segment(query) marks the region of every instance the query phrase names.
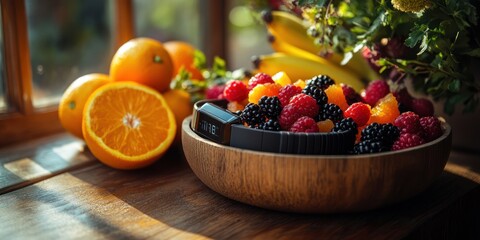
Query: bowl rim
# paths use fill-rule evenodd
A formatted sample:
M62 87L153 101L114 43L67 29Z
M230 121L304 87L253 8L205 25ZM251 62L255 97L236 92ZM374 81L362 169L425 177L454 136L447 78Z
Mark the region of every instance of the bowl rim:
M235 151L246 152L252 154L257 154L270 155L274 157L283 157L294 156L297 158L304 158L308 159L320 157L324 159L342 159L355 157L356 158L366 158L381 157L405 153L414 151L434 145L444 140L450 135L452 131L451 127L443 118L439 118L443 129L444 130L442 135L436 139L432 141L416 146L404 149L393 151L389 151L377 153L359 154L348 154L336 155L316 154L315 155L309 154L301 154L281 153L265 152L234 147L227 145L223 145L204 138L199 135L192 130L191 125L192 116L191 116L184 119L182 126L184 131L188 131L187 134L194 135L199 138L207 144L217 147L223 148Z

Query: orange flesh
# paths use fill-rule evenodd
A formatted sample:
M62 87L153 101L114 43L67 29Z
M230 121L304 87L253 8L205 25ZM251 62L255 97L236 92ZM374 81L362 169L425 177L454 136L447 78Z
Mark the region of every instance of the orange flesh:
M144 154L157 148L162 144L167 137L170 126L167 111L164 106L160 104L158 99L154 96L135 89L127 88L119 88L104 92L94 101L90 114L90 128L109 148L114 149L127 156L136 156Z

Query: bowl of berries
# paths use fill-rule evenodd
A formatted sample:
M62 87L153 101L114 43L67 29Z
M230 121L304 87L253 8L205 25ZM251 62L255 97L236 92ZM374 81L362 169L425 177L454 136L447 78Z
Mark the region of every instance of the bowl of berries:
M196 114L184 120L182 126L182 139L184 154L192 170L205 185L223 196L248 204L268 209L301 213L330 213L366 211L390 205L411 198L428 188L441 174L449 157L451 145L451 127L440 117L419 115L416 111L406 111L399 108L396 94L383 87L383 83L372 82L361 95L347 85L337 84L329 76L319 75L305 81L292 82L282 77L269 78L258 73L247 82L231 81L225 86L224 95L227 102L224 111L212 108L209 119ZM277 148L254 148L250 146L272 141ZM231 135L230 141L219 142L215 137ZM249 136L236 134L235 129L253 133ZM246 147L231 144L234 142L247 142ZM301 151L287 151L281 146L288 146L287 149L301 149ZM308 149L321 149L316 154ZM218 125L228 123L228 129ZM223 122L217 118L229 119ZM339 144L345 145L338 149Z

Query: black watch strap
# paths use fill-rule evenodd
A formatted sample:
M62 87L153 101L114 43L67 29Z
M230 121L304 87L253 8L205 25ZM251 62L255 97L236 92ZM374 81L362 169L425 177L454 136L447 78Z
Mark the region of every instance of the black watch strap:
M277 153L300 154L345 154L353 145L356 137L354 132L324 133L309 133L282 131L270 131L250 128L239 124L232 125L230 142L230 146L245 149Z
M303 133L284 131L271 131L247 127L242 124L239 117L226 109L228 102L225 100L204 100L197 102L194 106L194 114L191 125L192 129L198 134L203 137L218 143L244 149L276 153L299 154L345 154L353 145L355 141L356 135L353 131L322 133ZM204 129L205 125L205 121L213 124L220 134L212 134ZM211 130L211 126L207 127Z

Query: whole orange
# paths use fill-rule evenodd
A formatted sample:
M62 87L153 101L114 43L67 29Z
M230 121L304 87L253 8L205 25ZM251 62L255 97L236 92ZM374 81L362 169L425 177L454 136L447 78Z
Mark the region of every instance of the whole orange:
M164 43L164 46L167 50L172 58L174 65L174 76L176 76L179 72L182 67L187 71L192 74L191 79L202 80L203 78L201 71L195 67L194 62L194 55L196 48L190 44L186 42L180 41L170 41Z
M89 96L98 88L112 81L110 80L108 75L96 73L92 73L80 77L73 81L63 94L59 104L58 111L60 122L64 128L66 130L76 136L83 139L82 130L82 117L85 104Z
M185 118L189 116L193 113L193 105L190 99L190 94L184 90L176 89L172 89L161 94L174 114L177 126L177 131L174 143L178 146L181 146L181 129L182 123Z
M150 87L160 92L163 92L169 89L169 86L172 79L173 69L173 63L169 54L161 42L150 38L136 38L127 42L120 47L115 54L112 59L110 67L110 76L113 81L133 81Z

